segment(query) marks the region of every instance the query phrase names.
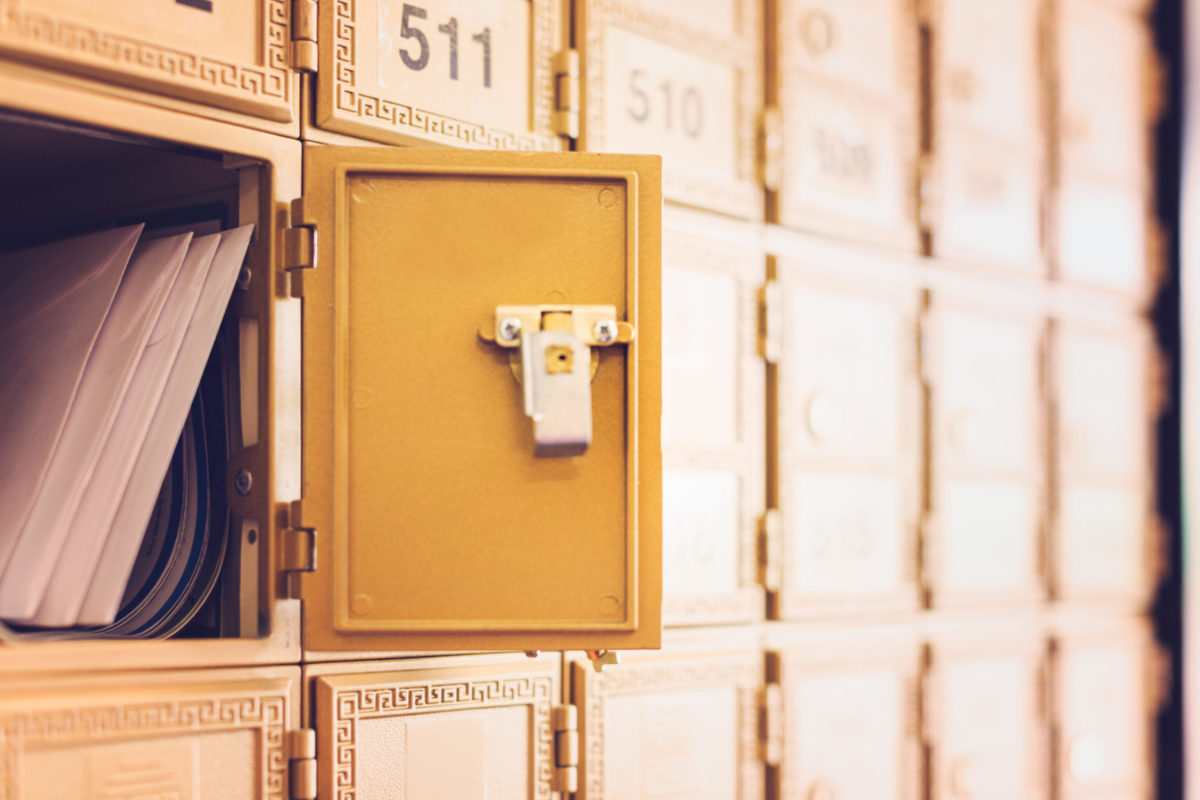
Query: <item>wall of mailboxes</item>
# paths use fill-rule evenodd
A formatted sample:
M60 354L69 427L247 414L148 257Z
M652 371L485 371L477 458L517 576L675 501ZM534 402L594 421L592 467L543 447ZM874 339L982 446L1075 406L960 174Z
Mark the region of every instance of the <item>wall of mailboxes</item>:
M1162 98L1142 0L809 0L393 2L158 0L153 5L1 0L0 10L0 162L5 179L0 241L27 242L77 224L217 207L227 223L255 222L258 233L228 315L240 331L240 448L228 467L256 475L253 492L229 492L239 570L220 592L237 597L208 637L155 641L14 641L0 653L0 782L9 798L84 797L146 784L186 797L404 797L765 797L1151 797L1153 790L1152 720L1166 669L1144 613L1163 566L1151 466L1162 369L1144 312L1158 280L1159 235L1151 216L1151 128ZM532 637L541 654L414 655L411 651L513 650L450 635L426 647L311 636L312 601L300 600L320 531L305 493L302 323L308 160L316 147L370 145L663 154L662 313L662 652L623 652L620 666L592 670L586 636Z

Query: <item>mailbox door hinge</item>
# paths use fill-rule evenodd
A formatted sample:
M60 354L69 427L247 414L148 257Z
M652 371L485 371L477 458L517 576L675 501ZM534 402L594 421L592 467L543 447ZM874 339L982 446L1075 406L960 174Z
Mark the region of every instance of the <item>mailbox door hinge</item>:
M573 48L557 52L553 57L552 66L554 77L554 106L552 118L552 128L556 134L573 140L579 138L581 101L581 73L579 52Z
M316 567L315 527L312 521L308 520L304 500L295 500L288 507L286 527L282 531L282 568L284 572L313 572Z
M294 69L301 72L315 72L317 68L317 15L318 5L317 0L292 0L291 37L291 64Z
M574 705L560 705L552 708L551 719L554 741L554 771L552 789L563 794L578 792L578 771L580 747L578 725L578 708Z
M778 363L781 353L783 336L782 289L777 280L770 280L758 290L759 319L758 324L758 347L759 355L770 364Z
M777 682L765 683L761 691L759 710L759 728L760 760L768 766L778 767L783 759L783 730L784 708L782 687Z
M770 593L778 592L781 588L782 578L781 550L782 546L782 515L778 509L769 509L759 518L757 544L759 583Z
M316 733L311 729L297 729L288 732L289 782L291 800L317 800L317 790Z
M287 278L290 297L304 298L306 270L316 268L316 225L305 224L303 197L292 201L289 227L283 230L283 271Z
M779 191L783 182L783 129L781 112L778 107L771 106L763 109L760 119L758 145L757 149L759 180L763 187L770 191Z

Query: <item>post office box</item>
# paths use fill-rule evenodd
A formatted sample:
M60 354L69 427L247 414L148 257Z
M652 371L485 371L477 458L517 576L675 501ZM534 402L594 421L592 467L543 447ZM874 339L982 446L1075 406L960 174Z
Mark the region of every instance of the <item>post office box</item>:
M894 798L908 800L921 796L917 646L898 629L862 631L848 628L807 634L777 633L767 655L768 690L776 681L782 696L781 730L783 738L778 768L772 771L769 795L787 800L808 800L812 798Z
M960 128L1040 151L1045 133L1042 115L1042 48L1044 0L934 0L932 7L932 58L933 106L938 140L947 128Z
M1057 796L1065 799L1114 796L1153 797L1151 780L1153 760L1152 722L1155 711L1152 702L1149 633L1140 622L1111 623L1109 631L1099 631L1099 622L1086 631L1063 630L1056 643L1054 684L1056 723Z
M115 674L102 683L92 680L8 682L0 692L0 729L4 732L3 758L0 762L0 784L6 797L23 800L71 797L223 797L262 800L288 797L290 739L299 722L299 667L264 667L252 669Z
M1053 500L1053 543L1055 586L1059 597L1116 597L1144 599L1153 584L1158 542L1154 536L1150 459L1149 344L1148 332L1140 321L1121 319L1106 330L1065 320L1057 321L1053 330L1052 367L1055 391L1054 430L1055 496Z
M579 149L598 152L650 152L664 156L663 189L666 199L741 217L761 219L762 197L758 179L758 130L762 101L762 0L710 0L703 4L581 1L575 4L575 42L583 71Z
M1050 794L1048 679L1045 642L1034 631L1008 620L997 623L973 624L971 630L953 630L937 635L933 641L931 666L926 685L925 733L930 751L930 779L931 798L950 799L1008 800L1012 798L1047 798Z
M1054 199L1056 278L1067 282L1116 291L1137 297L1148 296L1154 267L1149 239L1150 192L1144 183L1109 179L1074 169L1060 173Z
M570 755L556 743L572 734L561 725L561 658L555 655L530 658L514 655L339 663L305 667L305 681L313 704L305 714L316 733L316 793L312 795L332 800L401 797L495 797L548 800L558 791L566 791L555 762Z
M936 138L934 166L929 175L931 189L923 194L923 216L930 228L933 255L949 260L1000 268L1013 273L1041 277L1045 275L1046 265L1043 249L1046 201L1046 175L1039 151L1026 147L1013 146L991 137L978 136L959 129L943 127Z
M924 531L927 586L939 604L1039 598L1042 594L1045 479L1041 323L1037 318L1013 312L986 311L978 301L952 301L945 295L935 298L925 321L924 335L929 401L931 472L930 508Z
M521 154L311 146L305 153L305 199L292 207L298 235L316 243L314 260L292 271L292 290L304 299L304 495L292 510L291 530L315 530L315 570L300 574L307 647L318 650L623 649L658 646L661 581L660 316L661 311L659 158L586 154Z
M667 624L693 624L761 618L764 600L757 584L757 528L765 506L765 364L758 350L758 291L765 279L765 259L757 252L670 231L664 237L663 268L663 571L664 619Z
M918 127L916 17L908 0L866 0L834 3L779 0L775 4L776 30L768 45L769 61L775 75L769 84L768 103L779 106L779 174L771 179L771 220L786 225L913 250L917 247L917 167Z
M299 75L292 45L293 33L292 4L286 0L258 0L236 3L202 0L158 2L150 6L124 4L98 5L78 0L38 0L7 5L0 23L0 57L43 66L67 75L86 77L89 92L114 92L127 87L139 101L170 106L294 136L298 131Z
M764 795L764 771L760 753L759 720L763 681L763 658L749 629L715 629L682 637L677 632L665 642L662 654L635 654L618 665L596 673L586 661L570 660L571 699L579 714L579 786L575 797L582 799L683 797L711 800L730 798L761 800Z
M802 259L778 258L776 271L781 297L781 352L777 370L777 493L782 525L782 572L772 610L783 619L841 610L911 606L916 600L917 521L920 509L921 412L917 358L919 296L915 287L893 273L894 263L859 255L860 274L807 265Z
M1062 166L1068 171L1091 171L1111 178L1145 182L1150 168L1149 133L1151 96L1148 91L1150 70L1148 34L1143 21L1091 0L1064 0L1058 4L1056 53L1059 86L1058 137Z
M305 132L308 139L320 140L324 131L390 143L495 149L566 150L566 129L556 122L556 57L565 44L565 4L559 0L503 0L487 3L404 3L391 0L350 3L314 3L316 70L312 91L315 128Z

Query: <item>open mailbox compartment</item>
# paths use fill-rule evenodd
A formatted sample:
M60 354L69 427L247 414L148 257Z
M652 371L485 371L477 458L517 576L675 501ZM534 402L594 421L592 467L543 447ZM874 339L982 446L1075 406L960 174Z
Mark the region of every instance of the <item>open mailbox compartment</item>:
M219 219L222 229L252 223L256 232L223 324L232 433L223 479L232 555L239 560L216 591L229 600L199 640L38 642L10 647L0 671L28 672L57 661L67 670L85 666L69 654L88 652L87 669L298 662L303 648L319 659L371 652L657 648L661 604L660 291L660 171L657 157L323 147L76 90L38 77L0 75L0 86L12 100L0 119L3 167L12 180L0 236L9 250L45 238L141 220L167 227ZM568 458L538 458L519 368L521 347L485 340L479 329L501 330L500 306L515 305L555 320L604 310L617 326L616 347L599 347L593 324L565 326L581 336L594 437L584 454ZM404 489L415 499L426 481L445 481L460 493L410 525L381 524ZM458 440L461 458L436 458L449 443L431 439L415 409L442 415L433 426L445 432L463 426L493 442ZM391 295L406 280L426 281L420 298ZM372 412L361 389L365 369L377 392ZM418 271L396 278L397 259L413 258ZM398 442L394 428L407 422L419 441ZM396 451L358 457L379 441L399 445ZM466 276L438 269L470 257ZM599 535L586 535L599 515L613 518ZM477 558L466 571L447 552ZM435 329L441 319L454 328L453 336ZM302 637L299 598L307 608ZM388 613L375 620L368 603Z

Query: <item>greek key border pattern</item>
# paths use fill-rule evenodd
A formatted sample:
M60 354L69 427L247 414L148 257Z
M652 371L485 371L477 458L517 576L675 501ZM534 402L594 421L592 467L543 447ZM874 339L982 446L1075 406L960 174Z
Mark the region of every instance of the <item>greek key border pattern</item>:
M390 717L429 712L474 709L505 705L522 704L531 706L534 715L535 757L535 797L539 800L550 800L554 764L553 739L550 719L553 689L553 678L543 676L502 678L374 686L338 689L333 697L334 720L334 783L336 800L354 800L357 796L357 724L359 720Z
M124 738L170 735L192 732L245 729L256 730L260 742L261 796L267 800L284 800L285 777L288 766L284 743L288 698L282 689L279 694L240 695L225 697L208 696L194 699L89 705L32 712L20 712L0 718L0 800L18 800L24 753L31 747L97 744Z
M619 669L589 675L585 709L586 797L590 800L604 800L605 781L604 758L605 729L604 700L617 694L632 694L716 686L734 686L737 690L739 717L738 724L739 800L761 800L764 787L762 763L759 757L758 708L762 669L761 658L756 654L708 661L701 658L680 663L667 662L642 665L624 665Z
M335 0L333 4L333 22L334 40L330 45L333 49L332 90L336 109L370 125L393 129L400 132L450 139L458 146L500 150L545 151L556 149L551 145L556 137L551 129L553 80L553 33L555 22L552 0L530 0L534 17L533 36L534 135L521 135L450 117L398 101L372 95L357 88L356 54L359 48L357 34L358 0Z
M187 52L24 8L21 0L0 0L0 38L43 54L66 58L80 65L108 65L126 74L147 77L178 87L181 81L223 92L231 92L250 98L290 104L291 71L288 62L288 47L290 40L290 9L288 0L263 0L266 11L262 44L267 66L228 62L193 52Z

